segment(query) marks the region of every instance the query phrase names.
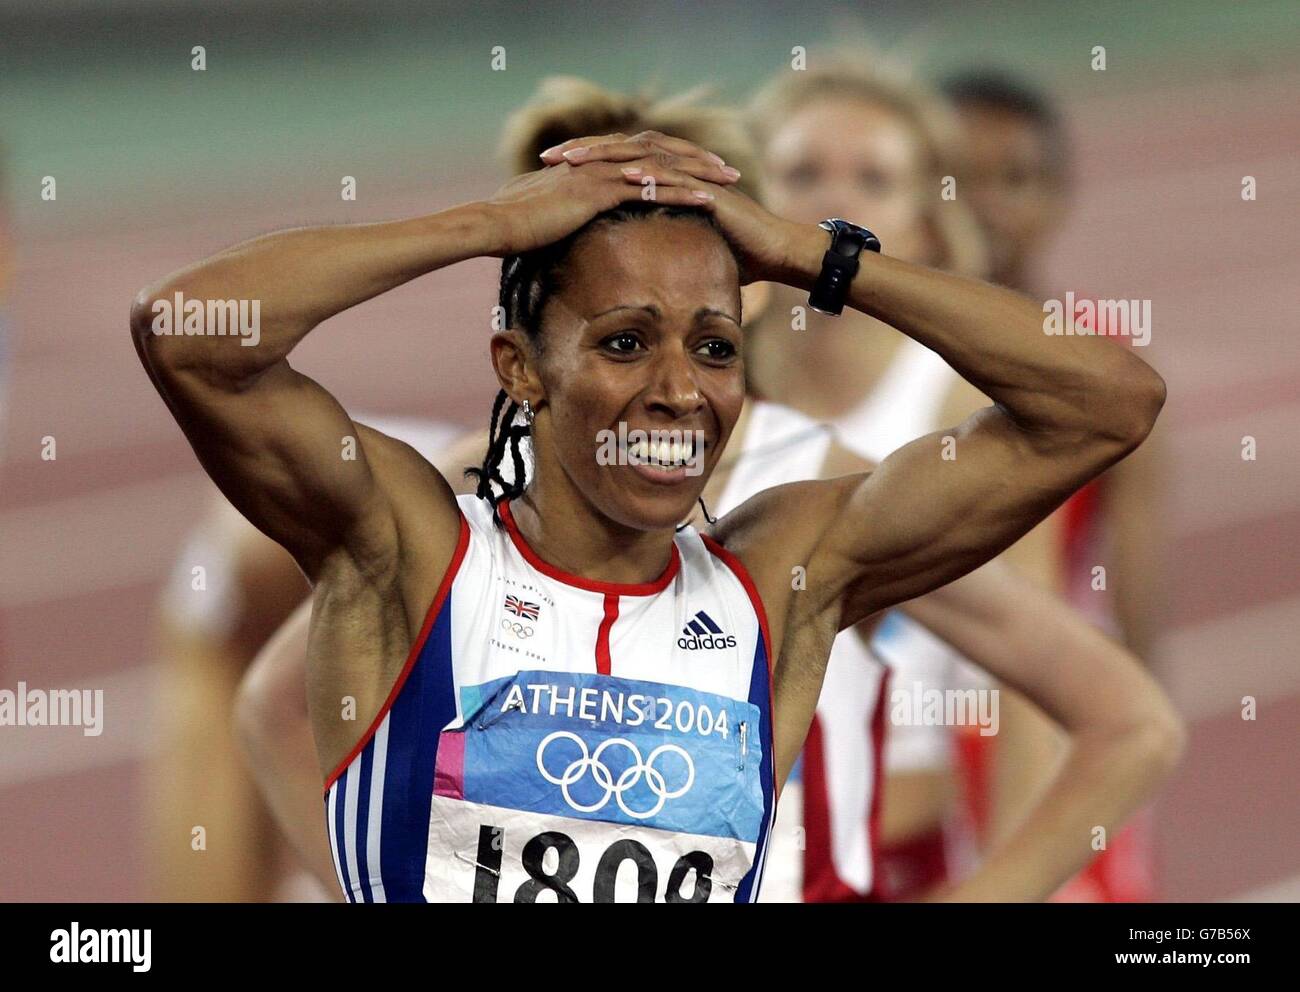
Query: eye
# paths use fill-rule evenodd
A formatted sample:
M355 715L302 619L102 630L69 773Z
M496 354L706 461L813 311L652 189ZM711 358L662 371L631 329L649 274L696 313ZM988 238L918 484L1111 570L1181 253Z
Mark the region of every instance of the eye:
M1025 168L1013 166L1008 168L1003 175L1003 181L1005 186L1012 189L1020 189L1029 185L1035 177L1031 171Z
M787 184L796 188L805 188L817 182L820 178L820 170L812 164L802 163L792 167L785 172L784 179Z
M731 342L722 338L711 338L701 343L696 352L708 360L718 362L725 362L735 357L737 353L737 347Z
M861 170L858 177L860 187L867 191L885 194L892 192L894 185L893 178L882 170L874 168Z
M601 346L611 352L623 355L630 355L643 348L643 344L636 332L626 329L608 337L601 342Z

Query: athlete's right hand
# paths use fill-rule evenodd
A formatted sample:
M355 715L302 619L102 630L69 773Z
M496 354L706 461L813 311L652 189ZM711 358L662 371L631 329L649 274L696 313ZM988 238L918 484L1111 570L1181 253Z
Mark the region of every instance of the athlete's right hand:
M576 139L558 147L566 151L601 146L585 159L567 160L560 154L550 156L559 162L511 180L486 202L495 228L491 255L501 257L535 249L558 241L577 230L598 214L626 202L652 198L661 205L699 207L708 202L696 190L702 183L731 184L736 178L722 171L718 158L686 142L662 136L662 144L640 134L631 139L621 134ZM654 176L653 196L646 195L646 187L634 181L638 169Z

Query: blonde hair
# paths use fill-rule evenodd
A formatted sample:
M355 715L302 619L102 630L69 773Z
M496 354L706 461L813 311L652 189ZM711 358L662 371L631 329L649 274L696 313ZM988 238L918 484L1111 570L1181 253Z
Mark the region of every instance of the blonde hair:
M813 67L800 71L786 70L774 78L756 94L747 112L747 122L760 149L764 148L775 133L792 115L809 104L826 100L847 99L883 106L903 119L912 129L922 147L927 188L934 193L925 199L925 215L932 229L940 258L934 263L939 267L970 275L985 276L988 264L984 239L970 211L960 202L939 197L941 180L955 174L961 146L957 119L946 102L936 91L911 77L900 66L868 48L835 52L821 58L809 57Z
M699 104L707 91L701 87L670 98L659 99L647 92L626 94L608 90L589 80L571 76L553 76L542 80L531 99L505 121L499 153L512 175L534 171L540 168L539 153L573 138L623 132L629 135L651 129L691 142L718 155L743 174L737 186L755 199L760 189L757 158L751 137L739 112L722 106Z

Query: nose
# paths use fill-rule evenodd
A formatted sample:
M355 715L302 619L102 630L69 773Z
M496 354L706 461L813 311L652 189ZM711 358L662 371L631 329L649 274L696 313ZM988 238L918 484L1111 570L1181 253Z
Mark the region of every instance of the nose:
M673 347L662 349L655 360L650 388L645 398L646 405L652 410L669 415L672 420L681 420L698 412L705 404L693 360L681 345Z

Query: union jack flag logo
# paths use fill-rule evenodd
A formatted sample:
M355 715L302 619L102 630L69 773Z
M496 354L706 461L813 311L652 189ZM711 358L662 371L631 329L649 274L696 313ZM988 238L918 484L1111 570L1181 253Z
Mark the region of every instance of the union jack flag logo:
M540 608L539 604L522 600L512 595L506 595L504 605L505 609L525 619L538 620Z

